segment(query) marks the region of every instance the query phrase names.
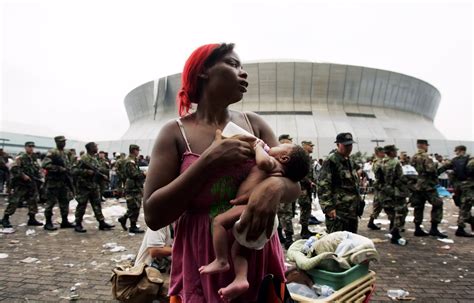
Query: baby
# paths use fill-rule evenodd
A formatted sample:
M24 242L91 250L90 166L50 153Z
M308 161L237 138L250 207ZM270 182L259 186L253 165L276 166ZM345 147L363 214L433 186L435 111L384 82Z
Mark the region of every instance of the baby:
M240 186L237 193L237 197L244 195L248 195L257 184L269 176L281 176L286 177L296 182L302 180L307 174L310 168L310 158L306 151L299 145L285 143L269 149L262 140L257 139L255 146L255 152L256 164L251 170L249 174ZM209 264L199 268L200 274L210 274L227 271L230 267L228 260L228 251L227 230L232 228L245 209L246 205L238 205L219 215L213 219L213 245L216 257L214 261ZM226 287L219 290L219 294L223 300L227 301L237 297L248 289L249 285L247 278L248 264L246 259L243 255L246 249L236 239L232 246L232 259L236 276L233 282ZM264 246L259 246L260 250Z

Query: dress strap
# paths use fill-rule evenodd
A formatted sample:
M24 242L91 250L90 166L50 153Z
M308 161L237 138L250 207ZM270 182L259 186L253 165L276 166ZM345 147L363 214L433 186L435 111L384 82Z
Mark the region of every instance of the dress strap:
M252 135L256 135L255 134L253 130L253 128L246 113L243 112L242 114L243 114L245 121L246 121L249 128L249 131L250 129Z
M180 131L184 140L186 144L186 147L188 152L192 152L190 146L190 145L187 139L185 132L184 127L180 118L179 117L176 121L180 129Z

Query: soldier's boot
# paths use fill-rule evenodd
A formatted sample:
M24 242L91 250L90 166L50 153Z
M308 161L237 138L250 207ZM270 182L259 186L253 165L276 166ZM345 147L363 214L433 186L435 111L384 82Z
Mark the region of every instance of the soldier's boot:
M400 233L398 228L393 228L391 232L392 237L391 238L391 242L392 244L401 245L406 245L407 241L401 237Z
M103 220L102 220L100 221L99 222L99 230L110 230L116 226L114 225L112 225L107 223Z
M308 228L307 226L302 226L301 232L300 235L302 239L307 239L314 235L314 233L311 233Z
M68 220L67 216L62 216L62 220L60 226L62 228L74 228L75 226L76 225L72 223L68 221Z
M29 219L27 223L28 226L43 226L43 223L40 222L36 220L35 215L33 214L29 214Z
M379 230L382 228L378 226L374 223L374 218L372 217L370 217L370 219L368 223L367 227L372 230Z
M286 236L284 243L284 248L288 250L289 248L293 243L293 233L291 232L285 232Z
M429 233L431 236L435 236L441 238L445 238L449 237L445 234L442 234L438 229L438 223L432 223L431 228L429 232Z
M140 229L135 225L137 224L132 222L130 227L129 230L130 233L134 233L136 234L140 233L144 233L144 231Z
M9 215L7 215L5 214L2 220L2 224L4 228L12 228L12 226L9 220Z
M80 233L86 233L87 231L87 230L83 228L82 223L81 221L76 221L76 223L74 227L74 231Z
M123 217L119 217L118 220L118 221L121 225L124 231L127 231L127 225L126 227L127 217L125 216L121 216Z
M414 236L421 237L425 237L430 235L424 231L421 227L420 224L416 224L415 227L415 228Z
M43 228L46 230L53 231L57 230L57 228L53 225L51 217L49 216L50 217L46 217L46 222Z
M455 233L456 236L461 237L474 237L474 235L465 231L466 230L462 227L458 226L458 228Z
M283 235L282 229L283 228L279 227L277 229L280 242L280 243L284 243L285 239L285 237Z

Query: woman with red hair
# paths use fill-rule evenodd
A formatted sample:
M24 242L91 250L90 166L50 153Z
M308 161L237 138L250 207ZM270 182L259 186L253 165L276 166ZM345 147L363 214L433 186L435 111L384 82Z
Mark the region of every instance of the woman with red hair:
M284 275L283 254L278 237L273 236L262 250L251 252L247 259L252 270L248 273L249 288L244 294L225 292L225 288L234 278L233 266L229 271L211 275L201 275L198 270L200 266L206 265L214 259L211 230L211 218L233 206L228 202L233 199L241 183L255 164L252 138L244 136L222 140L221 130L231 121L264 141L271 147L278 144L273 132L260 116L250 112L245 113L230 110L228 106L241 100L248 87L247 74L242 68L239 57L233 50L234 44L208 44L200 47L193 52L185 64L182 76L182 86L177 99L180 118L169 122L162 128L154 146L145 185L144 201L145 221L151 229L156 230L176 221L170 287L171 302L218 302L222 301L245 302L255 302L263 276L271 274L283 281ZM290 202L299 196L299 186L288 179L279 177L269 177L255 187L250 196L238 200L249 201L237 229L242 231L248 228L247 241L255 240L264 232L270 237L279 201ZM198 104L194 113L189 113L192 103ZM228 244L234 240L230 231Z

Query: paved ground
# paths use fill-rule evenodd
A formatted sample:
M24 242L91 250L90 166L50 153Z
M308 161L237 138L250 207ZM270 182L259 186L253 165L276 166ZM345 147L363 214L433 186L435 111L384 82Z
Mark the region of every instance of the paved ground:
M12 234L0 234L0 300L11 302L56 301L68 301L71 296L78 295L81 302L98 301L112 301L109 281L111 270L122 258L127 259L127 254L136 254L143 235L131 235L119 228L109 232L99 231L89 206L84 224L89 231L85 234L78 234L69 229L50 233L46 233L42 228L30 228L21 224L26 222L26 208L18 209L11 221L15 226L16 232ZM382 258L380 263L370 266L377 274L376 292L372 301L391 301L386 295L387 290L400 288L406 290L420 302L471 302L474 297L474 239L462 239L454 236L457 209L453 206L451 201L446 201L445 220L441 227L454 240L454 244L443 243L431 237L420 239L412 236L413 223L407 223L406 237L410 243L405 247L399 247L386 242L376 244ZM110 200L104 203L104 214L108 220L113 221L125 210L125 204ZM360 233L373 239L387 240L384 236L387 231L368 231L366 227L367 218L360 225ZM125 247L126 251L112 253L102 245L112 242ZM6 208L4 198L0 198L0 214ZM389 224L384 215L380 221L386 229ZM29 257L39 259L30 263L21 262ZM428 219L430 207L425 211ZM143 226L143 216L139 219ZM369 204L367 213L372 209ZM77 289L71 292L72 286ZM60 211L55 209L56 215Z

